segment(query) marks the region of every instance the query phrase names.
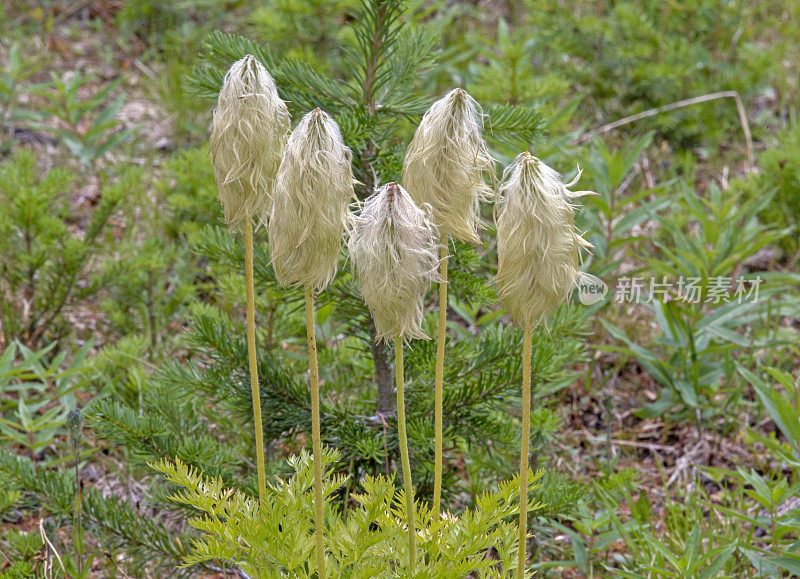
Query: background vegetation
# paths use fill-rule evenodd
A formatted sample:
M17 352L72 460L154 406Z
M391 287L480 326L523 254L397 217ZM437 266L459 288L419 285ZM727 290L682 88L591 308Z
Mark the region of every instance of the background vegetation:
M214 560L177 572L196 532L184 523L195 507L166 499L176 487L149 466L177 458L249 496L255 492L252 416L243 331L243 249L224 229L206 144L213 98L227 65L251 51L271 69L294 115L319 104L335 115L352 150L362 198L373 181L399 177L402 155L422 112L448 89L461 85L484 106L491 149L504 164L526 147L568 177L584 168L579 187L596 191L577 215L595 249L584 268L610 285L606 298L595 305L567 304L534 337L532 466L542 467L531 564L541 577L778 577L800 575L800 274L800 119L798 76L800 13L794 0L629 0L409 2L384 43L366 50L357 40L377 28L356 0L116 1L10 0L0 10L0 576L162 576L223 573ZM459 246L451 263L450 342L445 377L446 499L454 512L471 506L483 492L499 490L516 471L521 337L493 302L494 232L488 229L480 247ZM367 476L393 472L399 461L388 354L373 345L371 322L343 262L336 284L320 296L318 317L324 442L340 452L335 475L350 475L345 491L361 491ZM276 286L263 231L255 233L259 369L270 477L298 469L284 460L308 445L310 420L301 296ZM431 496L433 441L431 406L435 344L426 341L406 354L407 398L413 475L423 499ZM703 290L693 304L677 293L677 279L696 279ZM615 299L633 277L645 280L641 298ZM353 64L373 56L384 67L374 78ZM733 300L739 284L750 289L760 279L758 300ZM647 299L651 282L676 281L672 290ZM435 328L434 293L426 323ZM336 508L354 508L342 491Z

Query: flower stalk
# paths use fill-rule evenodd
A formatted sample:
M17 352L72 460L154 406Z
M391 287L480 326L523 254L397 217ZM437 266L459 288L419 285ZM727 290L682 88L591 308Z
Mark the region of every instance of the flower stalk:
M245 254L246 326L249 368L254 421L259 499L263 503L266 492L263 433L255 338L255 293L253 277L253 216L264 222L271 206L273 185L278 166L284 151L290 120L288 109L279 96L273 79L253 55L248 55L233 64L225 76L213 115L210 153L226 222L230 230L238 229L244 234Z
M257 471L259 495L259 500L262 505L266 494L265 466L263 432L260 393L257 364L255 321L254 270L253 261L253 230L251 222L247 220L244 225L245 241L245 274L246 296L246 325L248 358L255 429L255 439L257 462Z
M441 234L438 333L434 388L435 439L433 517L438 520L441 498L443 455L443 381L446 334L448 243L449 236L469 243L481 243L478 234L480 202L492 198L492 190L484 181L484 173L494 174L494 160L483 138L483 113L477 102L462 89L456 88L435 102L425 114L406 153L403 168L403 182L417 204L427 203L432 207L434 222Z
M74 517L73 541L76 554L78 573L79 577L83 572L83 555L85 550L84 537L84 532L82 520L83 504L83 482L80 477L79 467L80 455L80 446L83 441L82 429L83 421L83 417L82 412L77 408L75 408L68 413L66 421L66 427L69 434L69 442L74 454L75 488L75 496L73 502L75 516Z
M404 393L403 338L399 334L394 340L395 354L395 370L397 397L397 419L404 487L408 533L409 564L408 569L409 573L413 575L416 561L416 532L414 492L411 474L406 427Z
M519 545L517 577L523 579L525 574L527 529L530 420L532 334L533 328L544 321L546 316L565 301L580 278L581 249L592 246L581 237L574 224L574 208L568 200L591 192L569 192L568 187L575 183L580 175L571 183L563 184L559 174L526 151L519 155L505 170L500 184L496 216L498 257L498 271L496 279L499 298L513 321L523 328L522 375L522 416L519 481L520 485L519 506Z
M384 341L394 338L398 434L405 495L408 532L409 570L412 574L416 560L416 529L414 491L410 465L405 412L404 390L403 341L415 338L428 338L421 329L424 314L422 301L432 282L437 280L436 232L428 216L431 207L419 208L400 185L394 182L380 188L366 200L354 223L349 245L353 266L357 273L359 287L375 323L377 340Z
M317 573L320 579L326 577L324 537L324 501L322 484L322 448L320 426L320 404L319 379L315 333L314 292L323 290L335 277L342 239L349 221L348 203L354 196L350 149L345 146L339 127L333 119L319 108L304 115L290 136L276 176L273 202L269 225L271 260L278 282L284 285L300 285L304 286L312 411L312 441L314 461L314 502Z
M305 290L305 306L311 389L312 413L312 437L314 478L315 482L314 489L315 531L317 568L320 579L324 579L325 575L324 522L324 515L323 511L324 499L322 492L322 450L321 443L320 420L319 378L315 329L315 316L313 287L306 285Z
M527 556L526 546L527 540L528 485L529 463L530 416L531 396L531 365L532 343L532 328L526 327L524 331L523 341L522 392L523 415L522 419L519 482L520 493L519 497L519 543L517 575L518 579L524 579Z
M441 500L441 496L443 460L443 387L444 359L446 343L447 295L448 271L448 248L445 242L440 249L440 281L438 289L439 296L437 338L437 351L435 368L434 401L435 442L433 512L433 520L438 522Z

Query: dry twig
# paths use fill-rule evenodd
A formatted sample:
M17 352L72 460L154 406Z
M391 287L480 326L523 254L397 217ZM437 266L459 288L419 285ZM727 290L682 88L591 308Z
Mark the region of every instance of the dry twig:
M746 112L738 91L721 91L675 102L638 113L602 126L581 136L573 141L579 145L587 142L597 135L605 133L630 123L662 113L689 106L724 98L733 98L736 103L739 119L742 126L746 146L748 163L746 169L747 173L751 171L754 164L752 138Z

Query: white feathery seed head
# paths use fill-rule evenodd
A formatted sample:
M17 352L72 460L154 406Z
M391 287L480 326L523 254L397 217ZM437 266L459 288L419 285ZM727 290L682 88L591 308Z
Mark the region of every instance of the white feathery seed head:
M461 88L451 91L434 103L424 116L406 152L403 168L403 184L417 204L429 203L433 210L433 219L444 241L450 235L466 242L479 243L477 228L481 223L479 217L480 202L492 198L492 189L484 181L484 172L488 173L494 178L494 160L483 138L483 113L477 102Z
M352 266L356 271L360 290L374 320L378 341L388 341L398 336L404 341L429 337L421 330L424 297L433 282L439 281L437 247L437 232L429 217L430 206L418 207L403 187L394 182L378 188L364 203L356 218L349 242L349 250Z
M499 188L495 218L497 231L498 272L496 278L499 298L514 322L527 329L535 326L567 299L580 278L581 248L590 248L591 244L582 238L574 224L574 208L568 199L591 193L587 191L571 192L567 189L579 179L581 173L570 183L564 184L557 172L526 151L517 156L514 162L505 169Z
M210 152L227 227L243 230L245 222L255 215L262 222L269 213L274 179L283 154L290 125L290 116L284 101L279 97L274 80L254 56L248 55L234 63L225 75L213 116Z
M351 164L351 151L344 143L339 127L331 117L318 108L304 116L290 136L276 178L272 211L268 227L271 259L278 282L284 285L308 285L320 292L334 279L342 241L349 219L348 204L354 197L354 180Z

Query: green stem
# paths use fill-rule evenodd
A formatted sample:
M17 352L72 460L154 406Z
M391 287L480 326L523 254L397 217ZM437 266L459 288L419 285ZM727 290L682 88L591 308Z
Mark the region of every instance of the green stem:
M435 416L435 443L434 480L432 520L438 523L441 499L443 454L443 381L446 332L448 254L447 239L445 239L440 252L439 312L438 321L437 353L435 371L435 388L434 392Z
M319 579L324 579L325 575L323 498L322 487L322 458L320 424L319 380L315 331L314 294L311 286L305 286L305 304L307 335L311 381L312 415L312 435L314 478L314 492L316 551L317 566Z
M266 494L263 432L256 351L255 326L255 306L253 268L253 235L252 224L248 218L244 229L245 243L245 268L246 290L246 320L248 353L255 432L255 438L257 461L257 471L259 491L259 500L262 505Z
M406 499L407 521L409 540L409 571L413 576L416 558L416 533L415 516L414 493L410 465L405 416L404 389L403 348L402 340L399 335L395 340L395 373L397 396L397 414L398 430L404 485Z
M523 349L523 381L522 385L523 401L519 483L520 494L519 499L519 547L517 575L518 579L524 579L527 558L526 553L527 530L528 492L528 463L530 428L531 384L531 353L532 331L529 327L524 330Z
M82 520L82 511L83 505L82 490L79 472L79 451L76 444L75 451L75 470L76 492L74 508L76 519L74 533L74 545L76 553L78 573L79 577L83 573L83 558L84 548Z

